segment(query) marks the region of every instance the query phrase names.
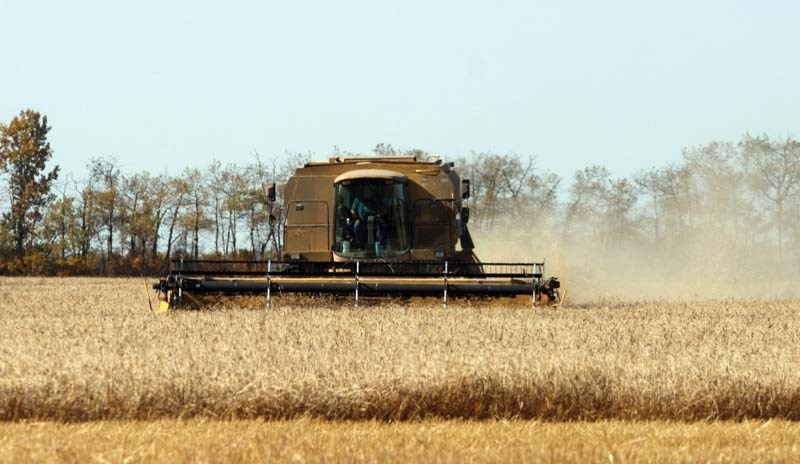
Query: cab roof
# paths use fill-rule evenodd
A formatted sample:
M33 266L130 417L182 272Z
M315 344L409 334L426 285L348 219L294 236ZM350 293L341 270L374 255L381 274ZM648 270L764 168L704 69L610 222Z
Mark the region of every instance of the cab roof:
M401 163L405 164L412 163L436 165L442 162L440 157L435 155L431 155L422 159L416 156L382 156L378 157L372 156L340 157L332 157L325 161L315 161L307 162L304 167L344 164L359 164L382 163Z
M355 170L349 171L342 174L335 178L334 182L335 184L343 181L362 179L378 179L393 180L399 182L407 182L407 176L398 172L384 169L357 169Z

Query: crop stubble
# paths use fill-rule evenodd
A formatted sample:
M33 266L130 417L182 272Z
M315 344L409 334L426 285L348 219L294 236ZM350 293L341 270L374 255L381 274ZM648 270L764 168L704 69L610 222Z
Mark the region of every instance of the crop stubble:
M141 279L65 279L5 278L0 285L0 420L86 421L204 417L222 419L287 419L306 417L343 420L498 419L537 419L546 421L760 419L800 419L800 327L796 322L800 301L734 301L589 304L559 309L405 306L392 305L361 309L290 304L273 310L232 308L151 315Z

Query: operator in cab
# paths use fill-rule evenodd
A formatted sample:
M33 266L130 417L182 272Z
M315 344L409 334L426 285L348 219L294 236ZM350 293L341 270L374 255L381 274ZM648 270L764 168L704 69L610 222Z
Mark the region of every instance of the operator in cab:
M351 206L350 214L354 221L354 230L356 241L361 247L367 240L367 235L370 219L372 220L375 242L385 246L386 234L386 223L384 218L387 210L387 206L384 200L376 197L374 192L375 186L367 184L363 188L361 196L355 198Z

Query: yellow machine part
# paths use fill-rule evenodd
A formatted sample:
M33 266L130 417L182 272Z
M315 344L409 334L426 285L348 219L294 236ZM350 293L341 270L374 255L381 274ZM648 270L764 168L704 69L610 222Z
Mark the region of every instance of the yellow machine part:
M156 313L165 313L170 310L170 306L169 302L172 296L172 291L168 291L164 293L159 292L158 297L159 304Z

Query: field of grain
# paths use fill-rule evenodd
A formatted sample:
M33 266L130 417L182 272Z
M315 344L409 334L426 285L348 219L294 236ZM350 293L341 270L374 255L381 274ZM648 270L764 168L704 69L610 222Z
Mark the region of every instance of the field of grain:
M392 421L452 419L531 419L543 421L769 419L800 420L800 301L708 301L677 303L603 303L548 309L426 305L331 309L320 305L284 305L271 310L232 308L153 315L148 308L144 282L140 279L22 279L0 279L0 421L38 420L72 421L201 418L232 420L302 418Z
M797 462L800 457L800 423L782 421L702 422L689 424L669 422L565 422L549 423L522 421L435 421L387 423L383 422L336 422L304 419L289 421L245 421L173 420L143 421L145 422L31 423L0 423L0 458L7 462L405 462L786 462Z

